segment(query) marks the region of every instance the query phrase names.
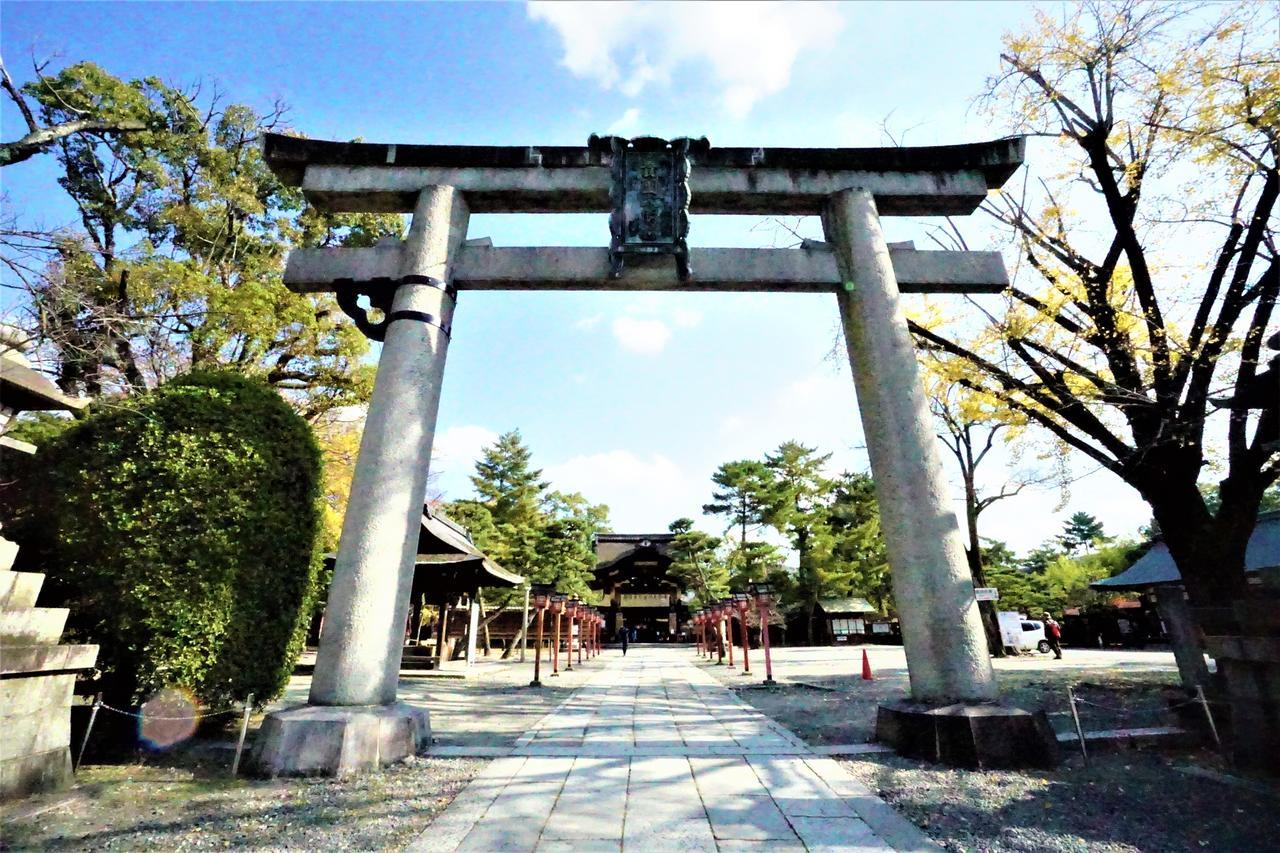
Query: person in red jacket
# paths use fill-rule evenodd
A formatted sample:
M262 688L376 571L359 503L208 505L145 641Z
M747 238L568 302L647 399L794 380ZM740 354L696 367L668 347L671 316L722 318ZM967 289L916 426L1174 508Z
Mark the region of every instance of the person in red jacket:
M1046 639L1055 655L1055 659L1061 659L1062 655L1060 643L1061 637L1061 628L1058 622L1054 620L1050 613L1046 612L1043 615L1043 620L1045 627Z

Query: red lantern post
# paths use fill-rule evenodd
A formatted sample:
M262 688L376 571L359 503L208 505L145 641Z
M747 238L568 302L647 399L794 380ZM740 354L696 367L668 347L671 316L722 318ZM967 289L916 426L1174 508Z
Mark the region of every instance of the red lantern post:
M704 649L706 652L708 660L713 659L716 655L714 627L714 616L709 608L703 611L704 629Z
M578 608L578 603L576 599L569 599L565 605L565 610L568 621L568 626L566 638L566 662L565 671L573 671L574 623Z
M550 607L555 616L553 635L552 651L553 676L559 676L558 660L560 636L561 616L565 609L565 596L558 594L553 594L550 600Z
M722 627L725 634L725 640L728 650L728 661L727 666L732 669L735 665L734 662L732 628L732 622L734 610L732 599L723 599L719 602L718 609Z
M772 675L770 642L768 631L768 618L773 599L773 587L767 583L752 583L749 588L756 600L761 619L761 625L762 645L764 650L766 669L766 678L764 682L767 686L775 683Z
M551 592L550 588L544 585L534 585L531 590L532 597L534 605L537 610L537 640L535 648L535 671L533 680L529 683L531 687L541 687L540 674L540 662L543 639L544 620L545 612L550 604Z
M743 666L742 675L750 675L749 660L749 639L747 625L747 614L749 610L751 596L746 593L733 593L734 606L739 615L741 626L741 633L743 656Z

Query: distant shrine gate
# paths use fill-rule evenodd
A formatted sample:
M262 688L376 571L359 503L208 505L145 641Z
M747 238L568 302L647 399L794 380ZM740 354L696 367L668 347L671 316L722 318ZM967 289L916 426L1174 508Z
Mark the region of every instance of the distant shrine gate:
M284 283L295 292L331 292L364 333L384 343L347 508L308 705L271 714L259 735L258 760L266 773L328 773L377 768L420 750L429 735L425 710L397 702L398 672L439 399L458 294L470 290L759 291L834 294L843 326L880 508L914 699L932 706L992 700L997 692L958 525L949 503L912 342L899 303L899 293L997 293L1008 284L998 252L921 251L884 242L880 216L969 215L1022 164L1022 139L953 146L851 149L713 148L704 140L592 138L586 147L482 147L324 142L269 134L264 147L269 168L323 212L412 212L407 238L374 247L295 250L289 257ZM488 239L467 240L470 213L610 212L609 248L493 247ZM688 248L688 214L821 215L827 241L790 249ZM763 321L751 329L764 349L783 346ZM382 314L376 321L359 302L363 296Z

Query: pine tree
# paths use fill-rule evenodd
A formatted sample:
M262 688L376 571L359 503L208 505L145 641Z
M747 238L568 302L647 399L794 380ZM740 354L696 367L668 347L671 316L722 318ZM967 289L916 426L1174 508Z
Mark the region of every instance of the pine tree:
M740 531L740 543L747 543L748 528L757 528L765 523L769 508L776 500L777 484L770 469L762 462L755 460L739 460L722 464L711 478L719 489L712 493L712 502L702 505L703 513L725 516L730 528L737 526Z
M1073 514L1063 525L1063 533L1058 536L1057 540L1068 553L1073 555L1082 550L1088 550L1097 545L1105 543L1111 539L1104 532L1103 525L1098 519L1086 512L1081 511Z
M500 435L494 444L484 449L481 459L476 462L476 474L470 478L480 500L489 510L495 524L500 527L505 524L524 526L534 521L549 483L541 479L542 470L530 468L531 452L523 443L518 429Z
M694 529L692 519L682 518L670 523L669 529L675 536L670 547L673 560L670 570L673 575L681 579L687 588L693 591L695 598L700 605L706 606L724 597L728 591L728 570L715 552L722 541L718 538Z
M478 498L453 501L447 508L448 515L468 527L475 545L501 566L526 578L529 582L550 584L562 592L587 597L596 559L593 542L596 533L607 526L608 507L592 504L579 493L546 492L550 483L541 479L541 470L531 467L532 454L516 430L501 435L494 444L484 449L471 479ZM485 589L484 599L498 610L513 606L523 595L522 589Z
M892 599L892 586L886 546L881 530L879 509L871 474L845 472L835 481L829 513L828 525L834 538L833 561L843 568L841 594L862 596L870 601L882 612L888 613Z
M817 450L792 441L781 444L775 453L766 455L765 465L772 471L777 486L767 517L769 523L790 539L798 558L796 588L807 617L807 633L810 644L814 641L814 614L817 602L824 593L820 562L829 555L832 542L827 524L827 504L833 484L822 472L831 454L819 455Z
M725 561L729 576L729 588L734 591L745 591L750 583L766 580L772 572L779 570L785 571L783 554L776 546L765 542L755 541L737 543L726 557Z

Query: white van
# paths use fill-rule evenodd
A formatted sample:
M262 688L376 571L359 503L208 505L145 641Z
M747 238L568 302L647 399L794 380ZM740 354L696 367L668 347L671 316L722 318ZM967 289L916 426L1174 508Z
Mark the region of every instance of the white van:
M1019 652L1028 651L1037 651L1047 654L1051 649L1046 637L1044 623L1038 620L1029 619L1016 612L1006 611L998 613L998 622L1003 644Z

